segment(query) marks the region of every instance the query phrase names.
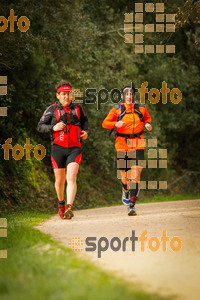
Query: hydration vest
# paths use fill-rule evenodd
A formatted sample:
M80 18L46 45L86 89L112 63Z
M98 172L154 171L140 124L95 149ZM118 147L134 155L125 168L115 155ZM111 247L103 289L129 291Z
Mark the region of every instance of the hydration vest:
M117 123L119 120L120 122L126 113L127 115L126 109L124 104L119 104L115 105L116 110L118 109L122 110L121 111L117 119ZM140 120L140 121L144 123L144 119L143 115L140 110L139 107L140 106L146 106L143 104L134 103L134 114L135 112L138 116ZM124 137L128 135L118 134L120 133L116 134L119 136L123 136ZM110 136L114 130L115 129L111 129ZM143 132L139 133L141 135L142 133ZM134 135L133 137L135 137Z
M60 116L60 121L62 121L67 125L81 126L80 119L78 117L77 109L75 105L73 103L72 106L70 108L70 113L68 113L63 109L61 110L59 106ZM62 110L64 110L64 114L63 115Z

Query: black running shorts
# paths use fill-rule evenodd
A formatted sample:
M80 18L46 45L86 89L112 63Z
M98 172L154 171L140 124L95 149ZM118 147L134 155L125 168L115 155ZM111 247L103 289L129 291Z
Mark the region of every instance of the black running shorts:
M53 168L54 169L62 168L66 168L66 167L69 163L74 162L78 163L80 166L82 153L81 147L77 147L65 148L59 145L55 145L54 143L51 148L51 160Z
M117 169L121 171L125 171L126 172L130 170L132 166L139 166L143 167L144 165L144 150L142 149L137 149L139 150L131 151L117 151Z

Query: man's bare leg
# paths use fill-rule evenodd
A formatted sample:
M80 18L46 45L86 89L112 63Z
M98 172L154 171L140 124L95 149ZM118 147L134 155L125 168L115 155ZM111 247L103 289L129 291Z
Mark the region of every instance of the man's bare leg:
M71 162L73 163L69 163L67 167L67 172L66 176L67 184L66 192L67 196L67 204L69 204L73 205L73 204L75 197L77 189L77 185L76 181L79 168L79 164L75 162Z
M59 201L62 201L64 198L64 194L65 178L65 168L61 168L59 169L54 169L55 179L55 187L57 195Z
M135 165L130 168L132 169L127 172L128 175L127 175L131 182L130 183L130 204L128 210L128 215L131 216L136 215L135 206L136 201L139 193L139 188L140 176L142 171L142 167L140 166Z
M65 168L60 168L62 169L54 169L55 179L55 187L57 195L59 202L59 215L61 218L62 219L64 218L65 208L64 194L65 178Z
M74 215L72 206L74 201L77 189L77 186L76 179L79 167L79 164L75 162L68 163L66 176L67 184L66 192L67 196L67 205L65 211L64 218L67 219L71 219Z

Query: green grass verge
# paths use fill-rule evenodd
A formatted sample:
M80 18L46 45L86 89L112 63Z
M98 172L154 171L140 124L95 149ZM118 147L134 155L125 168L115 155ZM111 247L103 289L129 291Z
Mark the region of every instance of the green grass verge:
M8 249L8 259L0 259L0 300L6 300L27 299L32 300L49 299L62 300L67 298L72 299L148 299L154 300L163 298L154 294L150 295L138 289L136 285L123 282L117 278L98 269L88 262L78 258L72 250L66 248L55 241L51 240L50 236L44 234L31 227L43 221L52 215L46 214L25 212L3 215L7 218L8 224L8 238L0 238L1 244L0 249Z
M176 201L185 200L200 199L200 194L195 195L193 194L186 194L184 195L174 195L164 196L156 195L153 197L147 198L141 201L138 201L138 203L148 203L159 202Z
M200 194L195 194L197 195L192 194L178 195L170 195L166 196L160 195L155 195L152 197L146 197L141 193L136 203L136 204L145 203L163 202L176 201L182 201L187 200L200 199ZM115 206L122 205L121 196L120 194L119 200L115 202L112 202L108 204L104 205L101 204L96 206L95 208L97 208L109 206Z

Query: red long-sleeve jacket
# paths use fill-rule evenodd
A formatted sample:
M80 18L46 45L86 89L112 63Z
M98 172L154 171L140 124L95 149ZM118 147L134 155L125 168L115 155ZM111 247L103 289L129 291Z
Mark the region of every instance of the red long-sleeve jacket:
M59 145L66 148L77 147L81 147L81 140L80 136L81 130L88 131L88 119L80 105L72 103L67 107L63 107L60 102L53 104L46 109L43 115L38 124L37 129L39 132L46 133L51 133L51 143L54 144ZM66 125L64 130L58 131L53 131L53 126L62 120Z

